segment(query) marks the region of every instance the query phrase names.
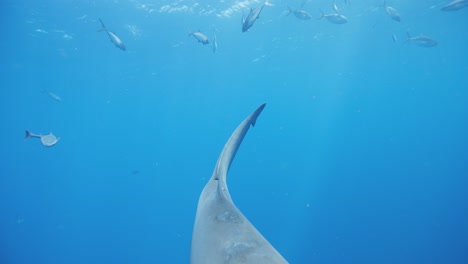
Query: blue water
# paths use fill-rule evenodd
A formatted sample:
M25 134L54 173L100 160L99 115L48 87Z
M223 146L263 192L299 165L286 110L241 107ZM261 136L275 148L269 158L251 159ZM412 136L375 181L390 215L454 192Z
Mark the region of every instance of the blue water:
M332 13L332 0L309 1L303 8L314 17L306 22L284 13L288 6L299 9L300 1L271 0L274 6L267 6L249 32L241 33L241 13L262 3L246 1L244 8L236 1L144 1L6 0L1 3L0 19L2 27L0 109L0 263L188 263L193 223L199 194L210 176L223 145L238 124L264 101L267 105L255 127L249 131L232 166L228 179L229 188L236 205L290 263L468 263L468 8L452 12L439 11L446 2L439 0L411 1L386 1L400 12L401 22L394 21L386 13L379 0L336 1L340 13L348 17L348 23L340 25L317 19L321 10ZM35 138L24 140L24 129L43 134L52 132L61 139L54 147L46 148ZM407 31L413 36L423 34L437 40L438 46L426 48L405 42ZM216 32L218 49L214 54L211 45L203 45L187 34L199 30L211 39ZM112 44L106 34L96 31L101 27L98 18L126 44L124 52ZM55 101L47 92L60 96L62 101Z

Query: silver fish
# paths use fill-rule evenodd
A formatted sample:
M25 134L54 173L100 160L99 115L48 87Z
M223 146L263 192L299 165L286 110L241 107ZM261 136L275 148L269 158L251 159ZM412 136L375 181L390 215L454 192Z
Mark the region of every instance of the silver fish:
M337 5L336 4L335 0L333 3L333 8L336 14L337 12L338 14L338 10L339 10Z
M43 145L47 147L51 147L55 145L55 144L61 139L54 136L51 132L48 134L44 135L40 134L36 134L32 133L28 130L25 130L26 134L25 136L25 140L30 138L33 137L40 138Z
M322 10L320 10L321 14L321 16L317 19L320 19L324 17L330 22L336 24L343 24L348 22L347 18L343 15L336 13L324 14Z
M392 34L392 38L394 43L396 44L398 41L398 40L395 34L393 32Z
M214 33L213 40L213 44L212 49L213 53L216 53L218 46L216 37L216 33Z
M447 4L443 7L440 9L443 11L455 11L463 8L468 6L468 0L456 0Z
M44 90L41 92L47 94L50 98L56 101L61 102L63 101L61 97L54 93L46 90Z
M101 19L99 19L100 22L102 26L102 28L97 31L100 32L106 32L108 35L112 43L114 43L114 45L122 50L126 51L126 48L124 44L120 39L114 32L108 30L105 26Z
M271 4L267 1L261 6L256 8L252 8L246 18L244 20L244 15L242 18L242 32L246 32L247 31L253 26L254 22L258 19L260 14L264 7L264 6L268 5L271 6Z
M288 11L287 15L292 14L290 13L294 14L295 17L302 20L308 20L312 18L310 14L309 14L305 11L301 9L292 10L288 5Z
M437 45L438 43L437 41L427 36L422 35L413 37L412 38L408 32L407 31L407 36L408 38L402 43L406 43L411 42L418 46L423 47L433 47Z
M392 19L399 22L401 21L401 18L399 13L396 9L392 7L387 5L386 2L387 1L384 1L384 5L387 15Z
M207 44L209 44L209 40L207 36L201 32L199 31L195 32L193 32L188 35L189 36L194 36L195 38L196 39L204 45Z

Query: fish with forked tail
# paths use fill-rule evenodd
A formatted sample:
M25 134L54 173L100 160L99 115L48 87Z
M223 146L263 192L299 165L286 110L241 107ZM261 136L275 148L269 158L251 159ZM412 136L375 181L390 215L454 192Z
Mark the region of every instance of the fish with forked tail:
M413 37L407 32L407 39L402 43L407 43L411 42L420 47L433 47L437 45L438 43L437 41L427 36L421 35Z
M253 26L254 22L258 19L260 14L264 7L265 6L272 6L272 4L268 2L268 0L261 6L256 8L251 8L250 12L247 16L246 18L242 17L242 32L246 32L247 31Z
M461 9L465 7L468 7L468 0L455 0L447 4L441 8L441 11L455 11Z
M401 18L399 12L393 7L387 5L385 0L384 0L384 4L383 4L385 8L387 15L392 19L399 22L401 21Z
M312 18L311 15L304 10L302 9L291 9L288 5L288 10L285 12L287 12L286 16L290 15L291 13L297 18L303 20L308 20Z
M199 43L200 41L203 45L208 44L209 44L209 40L207 36L201 32L199 31L195 32L193 32L188 35L189 36L194 36L194 38L198 40Z
M102 26L102 28L97 31L100 32L106 32L108 35L112 43L114 43L114 45L124 51L126 50L126 48L124 44L117 35L113 32L108 30L105 26L101 19L99 19L100 22Z
M61 138L57 137L51 132L50 133L45 135L41 134L35 134L29 131L30 130L25 130L25 140L33 137L38 138L40 139L42 144L47 147L51 147L55 145L60 139Z
M347 19L344 15L339 14L335 12L335 13L326 14L321 10L320 9L321 15L318 19L324 18L324 17L330 22L336 24L342 24L347 23L348 20Z

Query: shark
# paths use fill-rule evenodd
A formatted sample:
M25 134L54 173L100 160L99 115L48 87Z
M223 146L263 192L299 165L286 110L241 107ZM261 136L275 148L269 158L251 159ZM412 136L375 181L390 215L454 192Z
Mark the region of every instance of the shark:
M246 118L235 130L226 143L218 159L211 177L201 193L198 203L192 237L190 260L190 264L240 264L281 264L288 263L282 256L264 237L249 221L235 205L228 190L226 179L229 168L249 128L255 126L256 120L266 106L265 102Z

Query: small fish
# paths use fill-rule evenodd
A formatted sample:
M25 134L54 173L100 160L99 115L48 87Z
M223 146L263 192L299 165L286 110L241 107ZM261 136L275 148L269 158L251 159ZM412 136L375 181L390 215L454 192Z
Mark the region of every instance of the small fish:
M416 45L422 47L433 47L437 45L438 43L437 41L427 36L422 35L414 37L411 37L409 33L407 31L407 37L408 37L403 43L413 42Z
M244 20L244 15L242 18L242 32L246 32L247 31L253 26L254 22L258 19L261 12L266 5L271 6L273 5L267 1L261 6L256 8L252 8L246 18Z
M440 9L443 11L454 11L459 10L463 8L468 6L468 0L456 0L447 4L443 7Z
M30 138L33 137L40 138L43 145L47 147L51 147L55 145L60 139L61 138L58 138L50 132L49 134L44 135L40 134L36 134L32 133L28 130L25 130L26 134L25 136L25 140Z
M120 39L115 33L108 30L105 26L101 19L99 19L100 22L102 26L102 28L97 31L100 32L106 32L108 35L112 43L114 43L114 45L124 51L126 50L126 48L124 44Z
M333 8L335 13L338 13L338 9L339 10L336 4L336 1L334 1L333 4Z
M46 90L43 90L42 93L44 93L48 95L49 97L58 102L62 102L63 101L61 97L54 93Z
M213 40L213 44L212 49L213 53L216 53L218 46L216 37L216 33L214 33Z
M392 38L394 43L396 44L398 41L396 36L393 32L392 34Z
M320 19L324 17L330 22L336 24L343 24L348 22L346 21L348 21L346 17L340 14L336 13L324 14L322 10L320 10L321 14L321 16L317 19Z
M401 18L399 13L396 9L392 7L387 5L385 0L384 1L384 5L387 15L392 19L399 22L401 21Z
M48 34L48 32L42 29L36 29L35 32L46 34Z
M188 35L189 36L193 36L199 41L197 42L201 42L203 45L208 44L209 44L209 40L207 36L199 31L195 32L193 32Z
M285 15L288 15L292 13L297 18L303 20L308 20L312 18L310 14L309 14L305 11L301 9L292 10L288 5L288 13Z
M17 224L23 224L25 221L25 219L21 217L17 216L16 223Z

